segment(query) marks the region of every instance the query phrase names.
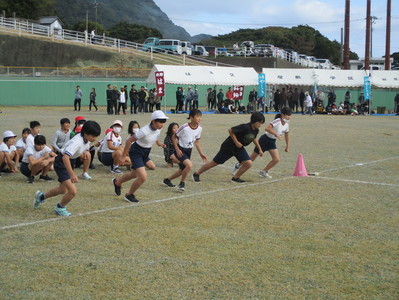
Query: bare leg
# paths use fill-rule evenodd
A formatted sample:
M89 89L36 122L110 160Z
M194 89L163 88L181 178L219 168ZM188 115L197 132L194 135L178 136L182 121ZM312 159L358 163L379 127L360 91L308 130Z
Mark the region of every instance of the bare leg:
M199 175L208 170L218 165L215 161L212 160L201 166L201 168L195 172L195 173Z
M129 192L130 194L134 195L134 194L141 185L146 181L147 177L147 173L145 169L145 167L141 167L135 170L137 178L131 185Z
M151 160L150 160L145 164L145 168L146 167L150 170L155 170L156 168L156 167L153 161Z
M271 156L272 159L266 166L263 170L266 171L268 171L277 164L280 160L280 158L279 153L277 149L272 149L274 150L269 150L269 152Z
M186 179L188 175L192 169L193 165L191 161L188 159L187 159L183 161L183 163L185 167L182 171L182 173L181 182L185 182Z
M125 182L130 181L132 179L137 177L136 172L137 171L132 169L130 172L126 173L124 173L121 177L117 178L115 183L119 186L120 186Z
M234 176L234 178L240 178L240 176L244 174L252 165L252 161L251 160L247 160L242 162L240 167Z

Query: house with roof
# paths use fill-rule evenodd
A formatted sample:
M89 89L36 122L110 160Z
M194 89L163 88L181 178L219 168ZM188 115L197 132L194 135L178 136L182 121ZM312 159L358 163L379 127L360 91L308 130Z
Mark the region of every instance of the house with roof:
M44 16L39 19L40 26L41 25L50 27L50 30L51 34L57 33L55 34L61 34L62 29L64 24L62 22L57 16Z

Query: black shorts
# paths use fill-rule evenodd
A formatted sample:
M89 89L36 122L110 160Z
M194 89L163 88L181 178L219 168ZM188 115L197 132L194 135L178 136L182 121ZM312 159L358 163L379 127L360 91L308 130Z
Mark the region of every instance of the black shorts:
M190 161L192 150L192 148L184 148L179 146L179 148L182 152L182 156L181 157L177 157L177 154L176 156L179 161L180 161L179 166L180 170L181 170L185 169L185 165L182 163L187 159L189 159Z
M277 149L276 143L276 139L269 138L266 134L263 134L259 139L259 143L263 152L269 151L270 150ZM256 146L254 149L254 152L258 154L259 154L259 150Z
M65 166L62 157L63 157L62 153L55 158L54 165L54 169L58 177L58 181L61 183L67 180L69 180L71 179L69 174ZM71 165L72 167L75 163L75 159L70 159L71 163Z
M21 162L20 167L20 169L21 173L27 177L30 177L31 175L31 170L29 168L29 164L24 162ZM35 175L38 175L43 170L39 170Z
M112 166L113 164L112 152L102 152L101 158L101 162L106 166Z
M151 149L152 148L144 148L140 146L136 143L133 143L130 148L129 154L132 164L131 168L133 169L137 169L141 167L144 167L146 163L150 160L149 156Z
M242 148L235 150L237 151L228 151L220 149L219 151L213 159L213 161L217 163L218 164L222 164L232 157L234 156L240 163L244 161L250 160L250 158L247 152L244 147L240 147Z

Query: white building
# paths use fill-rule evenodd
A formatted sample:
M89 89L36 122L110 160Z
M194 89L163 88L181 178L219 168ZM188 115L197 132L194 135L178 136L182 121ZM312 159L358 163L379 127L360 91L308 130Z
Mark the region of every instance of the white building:
M55 16L44 16L46 17L41 17L39 20L40 25L49 26L51 31L50 30L51 34L60 34L62 29L63 23Z
M385 58L370 58L370 69L375 70L385 70ZM350 70L359 70L364 69L365 59L363 58L358 59L360 60L349 60ZM391 66L393 62L393 58L391 56L390 60Z

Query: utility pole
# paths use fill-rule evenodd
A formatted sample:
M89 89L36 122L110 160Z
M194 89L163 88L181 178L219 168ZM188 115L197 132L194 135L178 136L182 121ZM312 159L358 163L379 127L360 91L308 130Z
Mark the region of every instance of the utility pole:
M370 68L370 33L371 19L370 14L371 16L371 0L367 0L366 20L366 33L365 52L365 59L364 68L365 70L369 70Z
M88 34L88 10L86 10L86 31Z
M340 68L342 68L343 64L343 43L344 37L343 28L341 28L341 33L340 48Z
M387 0L387 10L386 37L385 65L385 70L389 70L391 69L390 56L390 47L391 19L391 0Z
M96 2L98 1L96 0L95 0L93 4L95 9L95 31L97 35L97 24L98 20L97 22L98 16L98 6L101 4Z
M370 57L373 58L373 24L375 24L375 20L379 19L378 18L374 16L372 16L370 17L371 21L371 25L370 26L371 30L371 34L370 51Z
M349 51L350 31L350 0L346 0L345 3L345 27L344 46L344 69L348 70L349 68Z

